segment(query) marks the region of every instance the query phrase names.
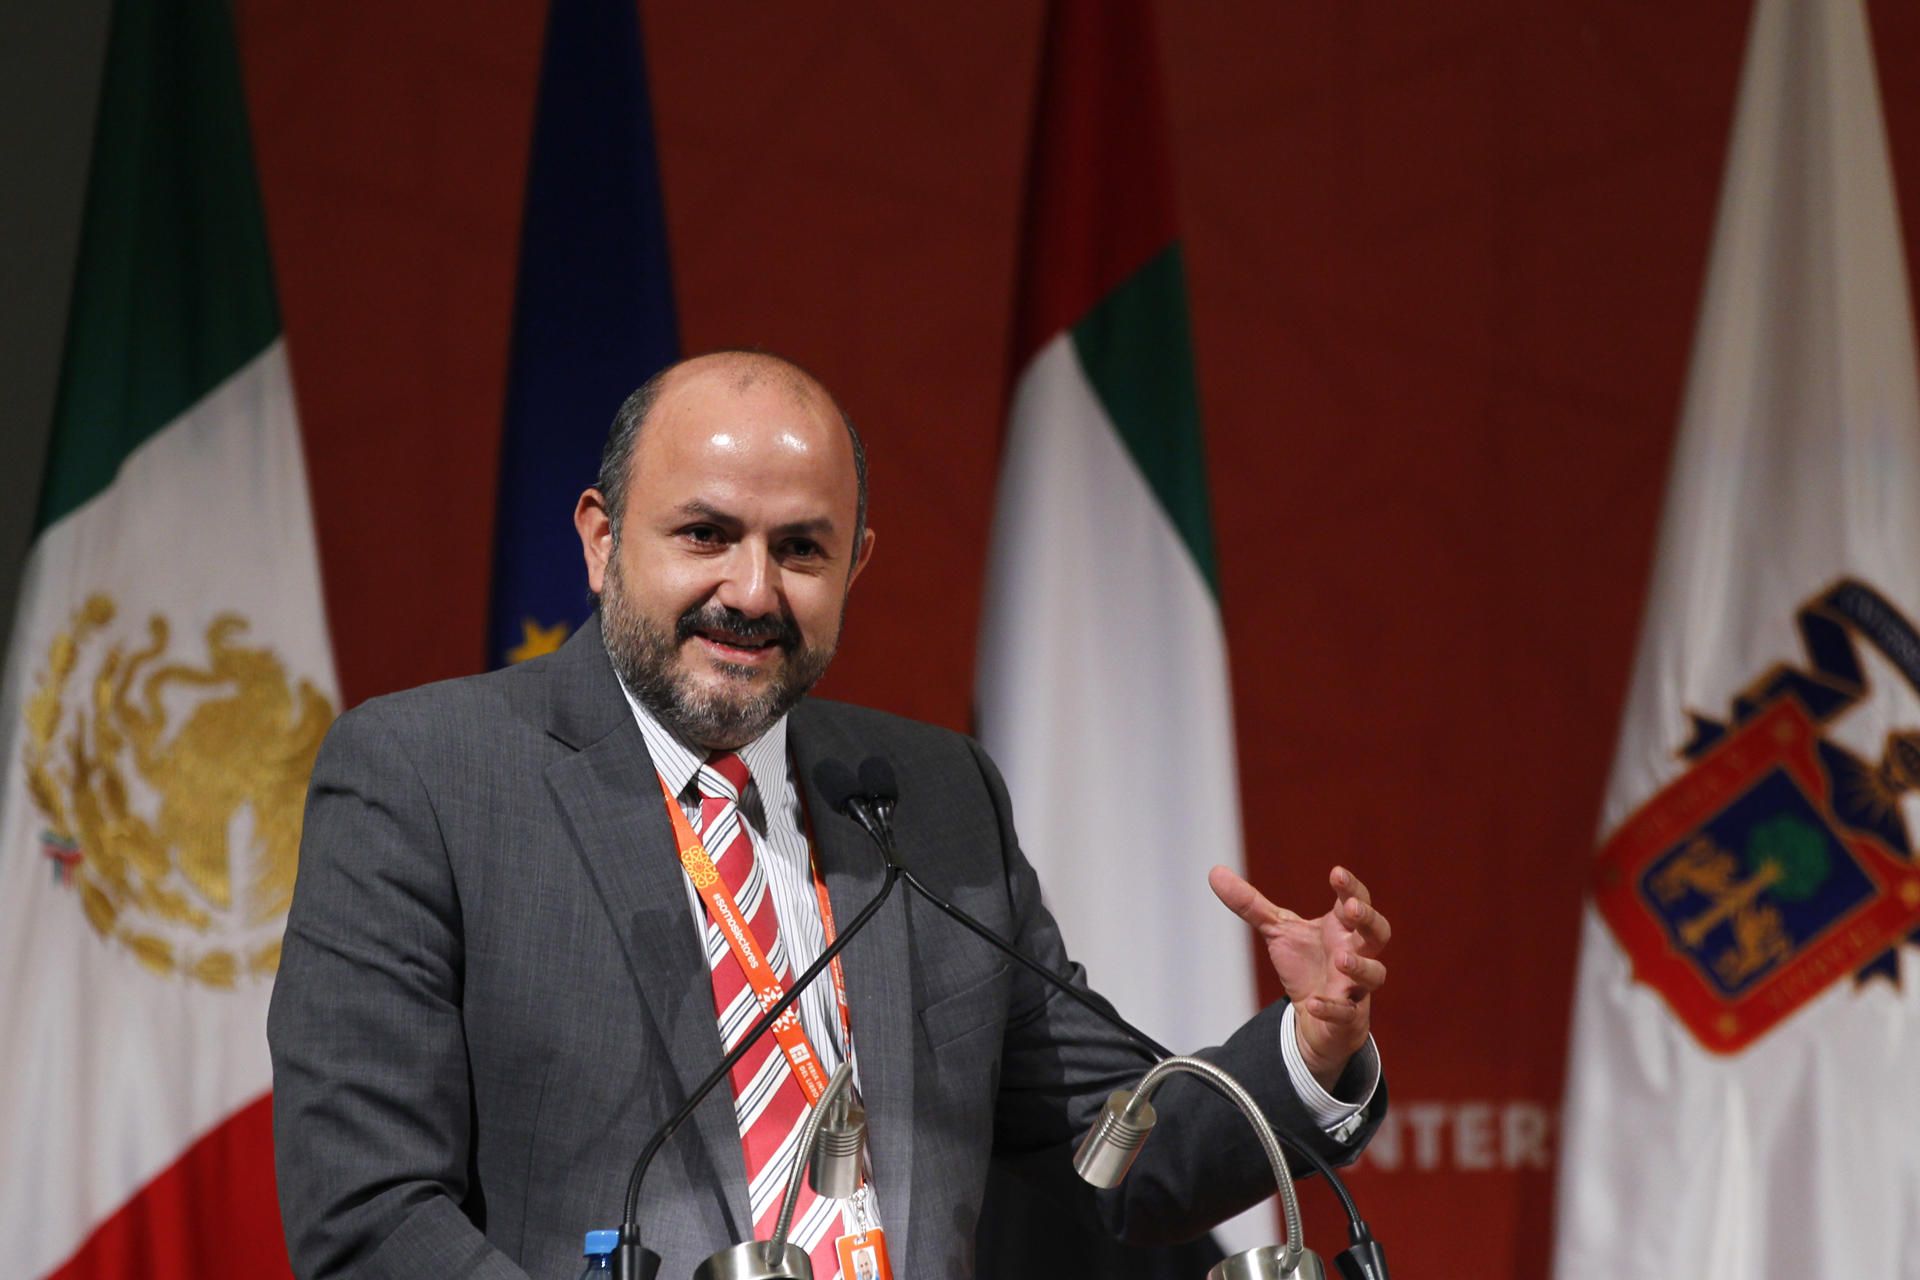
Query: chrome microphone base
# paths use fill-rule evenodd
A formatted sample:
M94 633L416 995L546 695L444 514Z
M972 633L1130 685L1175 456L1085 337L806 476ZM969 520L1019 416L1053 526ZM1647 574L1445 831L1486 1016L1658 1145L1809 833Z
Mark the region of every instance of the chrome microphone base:
M805 1251L790 1243L783 1245L776 1257L770 1241L751 1241L728 1248L709 1257L695 1269L692 1280L814 1280L810 1261Z
M1208 1271L1206 1280L1325 1280L1326 1274L1322 1260L1311 1250L1301 1249L1292 1265L1288 1266L1288 1250L1282 1246L1262 1246L1227 1257Z

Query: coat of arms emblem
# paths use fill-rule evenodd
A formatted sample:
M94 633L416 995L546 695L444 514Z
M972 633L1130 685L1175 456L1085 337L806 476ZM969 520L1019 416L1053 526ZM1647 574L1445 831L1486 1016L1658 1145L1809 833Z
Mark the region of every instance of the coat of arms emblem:
M42 846L57 879L74 889L90 926L155 971L221 987L274 974L296 868L305 790L318 748L335 711L329 699L306 680L291 682L280 659L270 649L242 644L247 622L233 613L216 617L204 631L204 665L168 660L171 627L160 614L148 619L144 643L133 649L106 636L118 613L109 596L89 596L51 644L43 671L27 703L24 755L29 795L45 823ZM86 659L91 674L74 679Z
M1920 692L1920 635L1884 597L1862 582L1843 580L1800 608L1796 620L1810 661L1808 668L1775 667L1737 697L1727 722L1696 715L1684 755L1691 766L1629 817L1599 851L1594 891L1598 908L1632 959L1636 977L1654 986L1701 1044L1720 1053L1738 1051L1849 974L1898 977L1897 943L1920 928L1920 872L1900 805L1902 794L1920 786L1920 731L1894 730L1879 762L1869 762L1828 738L1824 728L1867 696L1868 684L1855 641L1872 643Z

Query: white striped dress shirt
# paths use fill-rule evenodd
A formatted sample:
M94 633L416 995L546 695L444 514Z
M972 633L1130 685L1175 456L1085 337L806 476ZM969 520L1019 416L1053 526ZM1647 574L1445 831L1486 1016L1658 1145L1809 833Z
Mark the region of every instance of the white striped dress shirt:
M786 718L738 751L753 781L740 804L757 860L768 881L792 978L796 979L826 948L824 929L815 894L810 852L800 799L787 762ZM655 766L697 831L700 818L700 796L695 777L707 755L683 743L629 692L628 698ZM831 976L824 973L797 1001L803 1027L824 1071L830 1074L847 1054ZM726 948L690 878L681 876L689 907L709 948ZM855 1086L859 1084L856 1059Z

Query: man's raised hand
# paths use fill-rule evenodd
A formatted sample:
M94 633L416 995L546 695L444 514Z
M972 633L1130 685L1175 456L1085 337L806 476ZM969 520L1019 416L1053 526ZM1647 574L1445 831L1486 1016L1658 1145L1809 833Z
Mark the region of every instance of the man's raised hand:
M1377 957L1392 936L1388 919L1373 906L1366 886L1344 867L1334 867L1328 878L1335 897L1330 911L1310 919L1272 903L1246 880L1222 865L1209 873L1209 884L1221 902L1254 927L1294 1009L1296 1033L1304 1062L1323 1087L1331 1088L1354 1053L1365 1045L1370 1028L1371 994L1385 982L1386 968Z

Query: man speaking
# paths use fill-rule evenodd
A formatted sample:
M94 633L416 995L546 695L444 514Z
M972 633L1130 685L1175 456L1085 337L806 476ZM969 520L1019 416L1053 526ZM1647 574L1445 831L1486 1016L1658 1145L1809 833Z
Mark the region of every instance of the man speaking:
M754 972L790 984L878 889L884 868L865 835L814 791L819 763L885 757L900 779L895 831L901 862L1055 972L1070 963L1016 839L1001 778L974 743L948 731L804 695L832 660L849 591L872 555L863 448L828 392L797 366L763 353L720 352L675 365L628 398L609 435L599 478L573 513L599 613L557 653L516 667L369 701L335 723L313 772L297 884L269 1021L279 1191L294 1269L304 1277L573 1276L584 1229L618 1225L626 1175L641 1145L759 1014ZM730 1243L769 1236L817 1075L849 1060L870 1127L870 1178L847 1201L802 1194L790 1239L811 1255L817 1280L839 1276L848 1239L876 1244L901 1280L967 1277L989 1156L1064 1144L1150 1064L1143 1051L925 904L897 894L799 1001L799 1027L755 1046L658 1156L644 1189L639 1226L673 1278ZM1379 1120L1369 1016L1390 928L1354 875L1334 869L1332 909L1311 920L1274 906L1231 871L1214 870L1214 892L1259 933L1289 999L1258 1014L1209 1056L1248 1085L1277 1125L1336 1163L1351 1160ZM1166 1121L1101 1210L1116 1235L1143 1242L1189 1238L1273 1191L1262 1153L1236 1112L1192 1082L1173 1081L1154 1099Z

